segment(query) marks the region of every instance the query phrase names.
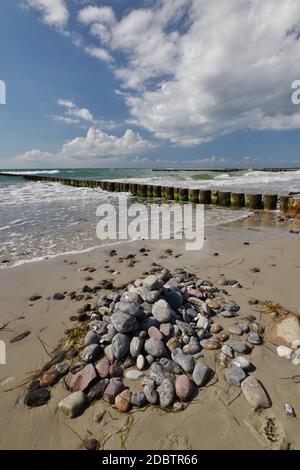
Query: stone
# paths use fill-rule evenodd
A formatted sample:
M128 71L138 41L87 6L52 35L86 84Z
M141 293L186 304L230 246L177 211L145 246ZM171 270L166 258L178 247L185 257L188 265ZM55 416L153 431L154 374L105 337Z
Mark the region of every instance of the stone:
M103 357L96 365L95 367L100 378L101 379L103 379L109 377L109 374L110 364L107 358L108 357Z
M250 368L250 363L247 359L242 356L238 356L232 360L232 365L239 367L246 371Z
M232 367L225 370L225 378L228 383L232 385L239 386L240 386L241 382L246 378L246 375L242 368L236 366L232 366Z
M155 357L162 357L167 355L167 352L165 347L163 343L160 341L151 338L147 340L146 339L144 347L146 352L151 355Z
M89 402L102 398L105 391L110 381L108 378L101 380L97 382L89 388L87 395L86 395Z
M181 343L180 342L176 337L171 337L166 344L167 348L171 351L172 351L177 348L179 348L181 347Z
M89 331L86 335L84 341L84 345L86 346L94 344L99 344L99 339L100 341L99 335L97 334L93 331Z
M194 329L189 323L180 321L181 320L176 320L176 324L179 330L181 331L182 335L191 336L195 336L195 333Z
M192 376L193 380L198 387L201 387L207 384L211 377L212 377L213 373L212 369L211 369L203 363L202 362L198 360L194 368Z
M165 288L164 291L165 298L170 307L175 310L181 305L183 301L183 297L181 292L179 288L175 287L171 287L173 288Z
M121 377L123 375L123 371L120 365L116 363L113 363L109 368L109 377Z
M129 315L126 313L119 311L118 311L111 315L111 320L112 324L118 333L125 333L130 332L133 330L136 323L136 318L133 316Z
M161 358L159 362L159 365L166 371L170 373L176 374L180 374L181 373L181 369L179 365L172 360L167 358Z
M136 365L139 370L143 370L145 368L146 362L144 357L141 353L137 358Z
M149 337L155 339L159 341L162 341L164 337L160 330L154 326L153 326L148 329L148 333Z
M36 294L35 294L31 296L29 300L32 301L36 301L42 298L42 295Z
M292 356L293 350L287 346L281 345L277 347L277 353L279 357L285 358L290 360Z
M168 408L172 406L175 400L175 389L174 385L169 379L165 379L157 389L157 392L159 396L159 401L162 408Z
M107 386L103 395L103 399L107 402L111 404L113 404L117 395L121 393L124 389L125 388L123 382L120 378L112 378Z
M106 334L108 330L108 326L107 323L101 320L92 320L90 324L90 330L100 335Z
M41 387L43 388L38 388L34 390L29 390L26 394L24 400L25 405L29 407L35 407L43 405L49 401L51 395L49 389L46 387Z
M147 384L144 387L144 393L147 400L150 404L155 405L157 404L159 400L159 396L157 391L156 391L154 382Z
M233 358L234 357L234 353L232 348L228 345L223 345L221 349L221 352L230 358Z
M174 315L174 312L168 304L164 299L161 299L154 303L152 310L152 314L155 319L160 323L164 323L169 322Z
M73 392L78 391L85 391L91 384L96 379L97 375L94 367L92 364L88 364L82 369L78 372L72 376L69 385L70 388Z
M120 302L125 302L137 304L139 303L139 297L137 293L134 293L132 292L127 291L123 293L120 299Z
M193 370L194 366L194 362L193 358L189 355L184 353L183 352L180 348L177 348L172 351L172 357L173 361L179 365L186 373L191 373Z
M215 310L219 310L221 307L221 305L217 300L209 298L209 299L206 300L206 302L210 309Z
M248 335L247 340L250 344L257 345L261 344L262 343L262 339L258 333L251 331Z
M229 336L228 334L224 332L220 332L216 337L216 339L223 343L224 342L228 340Z
M203 315L199 313L198 316L197 324L197 328L201 328L206 329L208 328L210 324L210 320Z
M130 352L131 356L135 358L138 357L142 350L144 345L144 339L140 337L133 337L130 343Z
M161 323L159 328L162 334L167 338L169 338L173 333L173 327L171 323Z
M125 378L131 380L137 380L141 378L144 374L144 373L139 370L132 369L125 372Z
M167 378L162 369L158 363L154 363L151 365L150 372L150 378L158 385L159 385Z
M158 279L155 275L150 275L146 277L143 282L143 286L151 291L156 290L157 290L160 285L160 283Z
M97 344L93 344L86 346L81 353L81 358L86 362L93 362L99 357L101 350L100 346Z
M131 403L132 405L140 408L146 405L147 401L146 397L144 393L145 392L143 392L136 391L132 393L131 398Z
M191 399L193 392L193 383L189 378L188 376L184 375L179 375L176 379L175 384L175 388L177 397L183 401L188 401Z
M106 347L105 346L104 353L110 363L112 363L114 360L114 356L112 344L111 344Z
M65 299L65 295L61 293L56 293L53 295L53 299L56 300L61 300Z
M131 394L130 390L126 389L116 396L115 401L115 405L118 410L122 412L128 412L131 407Z
M69 366L67 361L61 361L63 362L54 365L49 369L46 372L42 377L40 381L40 387L44 387L51 386L57 383L58 381L62 376L67 374L69 370Z
M156 302L160 295L161 291L159 290L150 290L144 287L141 289L140 296L145 302L153 303Z
M239 325L232 325L228 327L228 332L231 334L239 336L243 335L243 331Z
M82 391L76 391L59 402L58 407L61 412L67 417L70 418L74 418L79 415L85 406L86 402L86 397Z
M212 324L210 328L210 332L213 334L217 334L221 332L223 329L223 327L219 324Z
M200 345L198 340L196 337L192 337L189 339L189 343L183 347L183 352L188 354L193 355L199 352L200 352Z
M248 348L245 342L241 341L230 342L230 347L236 352L239 354L244 354L248 352Z
M148 365L150 366L155 362L155 358L151 355L147 354L149 355L146 355L146 360Z
M271 402L264 388L260 382L253 376L249 376L242 382L241 387L242 392L246 400L251 407L255 409L268 408L271 406Z
M295 365L299 365L300 363L300 348L299 348L293 352L291 358L293 364Z
M221 343L216 339L204 339L200 341L200 344L203 349L210 350L216 350L221 348Z
M112 341L112 346L114 357L114 358L118 360L124 358L122 357L126 356L129 350L130 344L130 340L128 336L124 334L120 333L117 333L114 337Z

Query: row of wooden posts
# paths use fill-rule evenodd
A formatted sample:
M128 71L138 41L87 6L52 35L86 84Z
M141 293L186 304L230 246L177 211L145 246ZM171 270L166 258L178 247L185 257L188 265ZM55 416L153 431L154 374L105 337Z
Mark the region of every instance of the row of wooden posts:
M295 215L300 213L300 199L295 199L289 196L280 196L272 194L245 194L241 192L234 192L204 189L198 189L178 187L155 185L132 183L116 181L92 180L59 178L49 176L27 175L22 175L24 179L36 181L57 182L67 185L78 187L87 187L94 188L99 187L104 190L111 192L128 192L137 197L154 198L162 198L166 200L171 200L183 202L188 201L194 203L209 204L213 204L225 207L256 209L263 209L269 211L276 210L279 204L281 213Z

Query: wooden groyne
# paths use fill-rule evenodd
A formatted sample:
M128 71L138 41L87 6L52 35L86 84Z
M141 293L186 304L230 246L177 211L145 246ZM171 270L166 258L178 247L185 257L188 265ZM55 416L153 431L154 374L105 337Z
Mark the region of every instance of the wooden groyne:
M281 213L285 214L295 216L300 214L300 198L294 197L296 195L284 196L280 196L272 194L246 194L227 191L188 188L180 187L164 186L149 184L131 183L115 180L95 180L62 178L51 176L23 174L24 175L18 175L10 173L0 172L0 176L11 177L20 177L26 180L44 182L54 182L76 187L100 188L110 192L128 192L135 196L146 198L160 198L177 201L206 204L213 204L225 207L241 208L246 207L251 210L256 210L275 211L279 206Z

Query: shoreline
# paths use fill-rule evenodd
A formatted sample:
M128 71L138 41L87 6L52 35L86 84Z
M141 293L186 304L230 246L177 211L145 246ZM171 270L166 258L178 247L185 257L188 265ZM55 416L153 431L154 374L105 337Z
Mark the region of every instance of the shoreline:
M106 448L116 449L120 448L119 434L114 434L126 422L126 416L114 409L109 410L114 419L110 418L106 405L101 401L97 402L81 416L71 421L63 419L57 411L57 403L67 393L59 383L54 389L53 398L48 405L28 410L23 403L24 387L14 388L29 377L28 373L41 367L49 358L40 341L50 350L54 348L66 329L72 327L70 319L87 300L73 301L67 297L61 301L52 300L55 292L79 291L84 284L93 285L104 280L112 280L116 286L145 275L152 263L158 263L171 270L181 267L206 279L218 282L222 274L229 279L235 279L244 287L228 289L230 297L238 302L244 315L251 313L258 314L259 309L248 304L249 299L268 300L278 303L300 316L299 269L295 255L298 249L299 235L289 233L289 224L284 222L279 232L271 218L269 229L265 226L265 222L257 215L243 222L238 222L208 230L204 247L195 257L195 252L185 252L182 242L178 240L162 241L138 241L128 244L120 244L116 250L118 256L109 257L110 247L104 247L88 253L64 256L58 258L20 266L14 269L0 270L0 294L2 301L1 325L9 320L8 331L0 331L0 338L7 342L7 366L0 366L0 401L3 412L3 429L0 433L0 448L37 449L74 449L79 445L78 438L67 428L68 423L81 436L85 436L88 429L98 436L103 432L113 435ZM127 448L167 449L268 448L267 443L258 440L250 429L260 417L249 413L249 409L239 397L230 405L224 407L214 387L204 387L196 400L180 413L162 413L158 410L137 411L134 415L140 419L127 438ZM292 403L296 410L300 410L300 402L295 384L279 379L283 376L293 376L297 368L274 355L274 345L266 343L255 352L254 361L258 368L260 376L275 402L270 412L274 414L277 426L294 448L300 448L300 437L297 433L297 421L285 416L282 402ZM20 342L9 344L10 339L28 330L31 334ZM92 266L96 270L89 275L94 281L85 282L88 272L80 270L86 266ZM94 415L103 411L106 416L99 426L94 420ZM130 260L118 261L119 257L124 258L133 253L136 264L130 266ZM39 294L43 297L34 303L28 300L34 294ZM261 270L255 274L249 271L255 266ZM233 421L232 414L241 422L239 426ZM172 249L172 255L164 255L166 249ZM147 253L140 252L141 248L150 249ZM26 422L27 432L23 431ZM12 388L10 392L3 391Z

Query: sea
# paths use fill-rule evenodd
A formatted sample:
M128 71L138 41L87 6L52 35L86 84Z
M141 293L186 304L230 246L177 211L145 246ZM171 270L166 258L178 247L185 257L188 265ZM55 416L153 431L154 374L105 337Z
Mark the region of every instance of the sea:
M137 169L89 169L9 170L1 170L10 173L16 177L0 176L0 269L9 268L62 255L89 251L106 244L116 243L110 240L99 240L95 231L99 219L96 214L98 206L104 203L111 203L117 210L120 193L110 193L99 188L79 188L53 183L27 181L20 177L27 174L55 176L59 178L112 180L116 179L122 181L206 189L220 189L248 193L255 192L284 195L290 192L300 192L300 170L278 172L253 170L215 172L207 170L175 171L171 169L165 170ZM224 224L247 217L252 214L246 209L236 210L228 208L209 207L205 212L205 227ZM128 195L129 201L133 202L134 198Z

